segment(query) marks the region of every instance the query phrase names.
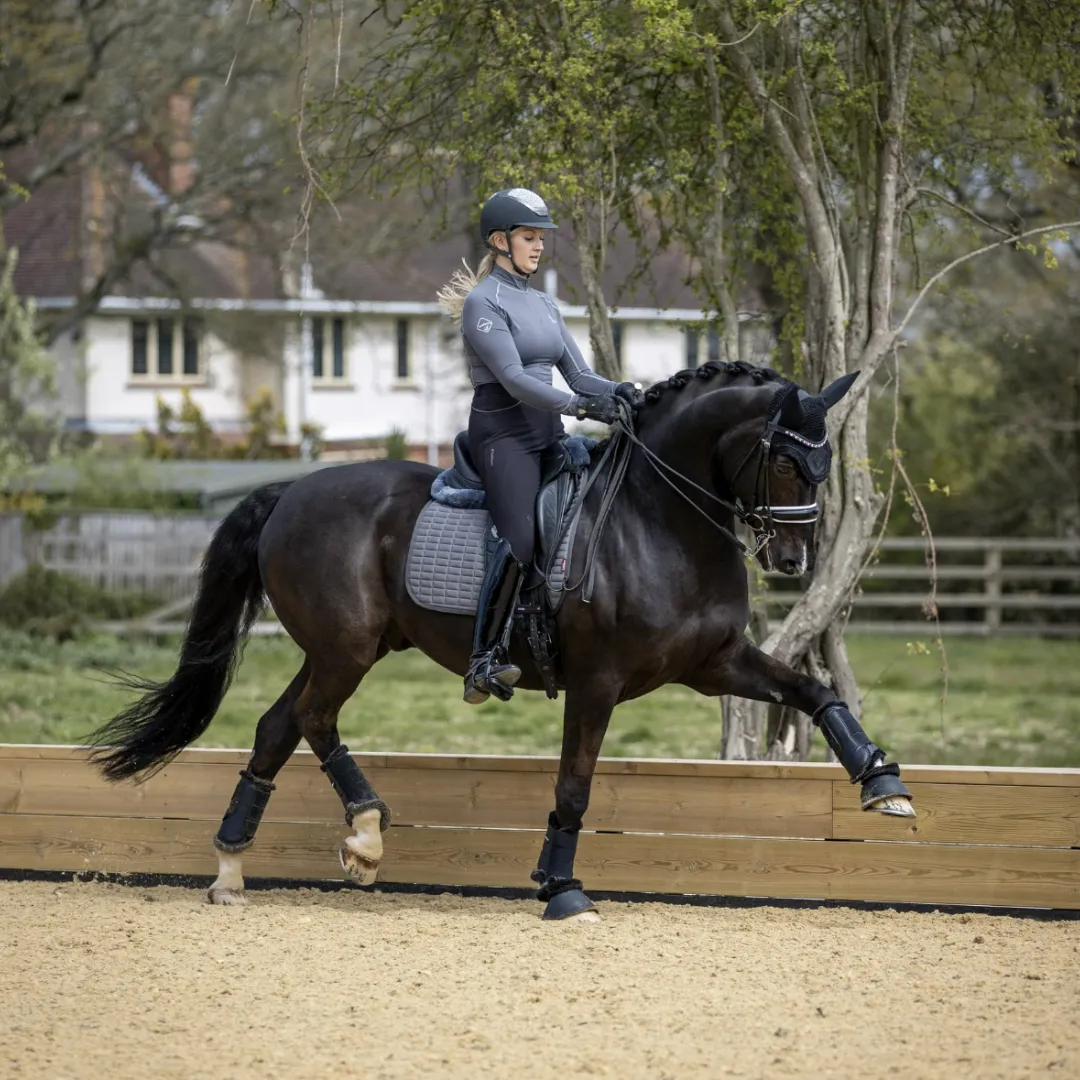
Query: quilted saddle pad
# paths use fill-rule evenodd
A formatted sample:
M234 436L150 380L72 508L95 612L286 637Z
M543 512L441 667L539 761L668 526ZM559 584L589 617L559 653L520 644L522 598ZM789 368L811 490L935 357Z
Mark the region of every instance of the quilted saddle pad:
M498 539L487 510L452 507L430 500L420 513L413 531L406 567L406 583L409 596L419 606L438 612L467 615L475 615L488 557ZM548 598L554 608L560 599L566 583L570 552L576 532L576 519L567 531L552 559L542 556L551 568L548 574Z

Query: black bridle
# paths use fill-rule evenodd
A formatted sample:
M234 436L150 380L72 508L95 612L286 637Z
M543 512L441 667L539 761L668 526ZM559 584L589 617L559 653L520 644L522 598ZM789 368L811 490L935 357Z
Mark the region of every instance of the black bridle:
M775 535L774 524L797 524L814 525L821 515L818 504L774 505L771 500L769 476L773 437L779 432L811 448L824 446L829 436L819 442L811 441L771 419L767 420L762 437L748 452L729 482L733 486L756 452L761 451L754 485L753 506L747 509L738 498L732 503L696 483L665 462L639 439L625 416L618 423L618 430L641 450L649 464L665 482L718 530L731 540L744 554L756 556ZM755 536L755 546L751 550L732 532L714 519L677 486L672 477L689 486L729 511L750 528Z
M809 449L821 449L828 441L828 435L816 442L779 424L775 419L768 419L760 442L761 454L754 486L754 506L748 510L740 506L737 512L742 520L757 534L775 535L773 523L814 525L820 518L820 509L816 502L811 504L772 505L770 495L770 463L773 452L772 442L775 434L782 434ZM754 446L750 449L730 481L733 486L758 447ZM763 491L763 497L759 499L758 491Z

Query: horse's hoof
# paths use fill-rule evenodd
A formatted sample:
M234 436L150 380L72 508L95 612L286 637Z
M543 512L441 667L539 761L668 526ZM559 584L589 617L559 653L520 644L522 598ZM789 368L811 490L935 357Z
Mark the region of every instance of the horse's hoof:
M592 909L588 909L566 917L562 921L567 924L598 924L603 921L599 911Z
M380 810L371 808L356 814L353 820L355 835L346 838L339 852L339 860L346 876L358 885L367 886L375 883L383 852Z
M599 921L599 916L593 903L581 889L569 889L552 897L548 902L543 915L543 920L567 920L573 918L583 921ZM593 920L585 919L584 915L591 915L596 916Z
M226 888L216 888L211 887L208 891L207 898L208 902L213 905L232 906L244 906L248 904L248 899L242 889Z
M916 818L916 813L910 797L901 795L892 795L884 797L870 805L864 806L863 810L875 811L887 815L908 818Z
M374 884L377 878L379 864L350 849L348 845L350 840L356 839L350 836L339 851L339 861L346 876L357 885L366 886Z
M870 778L862 784L861 795L861 806L864 811L871 810L894 816L915 817L915 812L911 805L911 794L897 775L885 773Z

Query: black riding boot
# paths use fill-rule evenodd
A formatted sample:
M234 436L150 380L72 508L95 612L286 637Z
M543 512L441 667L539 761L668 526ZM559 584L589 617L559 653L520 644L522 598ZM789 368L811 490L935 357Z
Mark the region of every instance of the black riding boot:
M509 662L507 647L514 612L525 568L513 555L508 542L501 538L489 563L479 597L470 665L464 684L464 701L470 704L481 704L493 693L501 700L508 700L521 676L520 668Z

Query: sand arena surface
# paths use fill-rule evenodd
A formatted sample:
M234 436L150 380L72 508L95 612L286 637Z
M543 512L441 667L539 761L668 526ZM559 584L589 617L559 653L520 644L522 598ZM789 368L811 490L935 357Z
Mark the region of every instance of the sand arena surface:
M601 926L545 925L536 902L303 890L254 892L247 908L210 907L197 890L74 883L0 883L0 1078L318 1078L509 1077L523 1075L638 1077L973 1077L1080 1076L1080 924L996 917L842 910L730 909L604 903Z

